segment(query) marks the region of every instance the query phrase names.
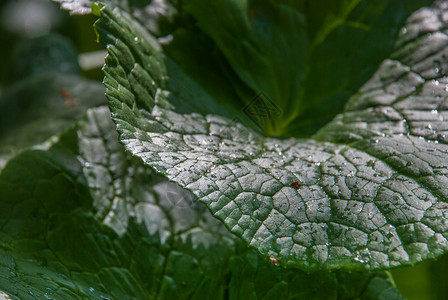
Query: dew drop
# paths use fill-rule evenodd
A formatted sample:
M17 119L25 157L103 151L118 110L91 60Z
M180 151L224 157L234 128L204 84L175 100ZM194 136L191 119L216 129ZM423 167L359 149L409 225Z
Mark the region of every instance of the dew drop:
M405 35L406 33L407 35L407 31L408 31L406 27L403 27L401 30L401 34Z
M365 249L358 251L357 250L357 254L354 259L354 260L361 263L366 263L370 262L371 257L371 253L370 253L369 249L365 248Z
M139 38L138 37L134 37L134 41L137 42L139 41Z

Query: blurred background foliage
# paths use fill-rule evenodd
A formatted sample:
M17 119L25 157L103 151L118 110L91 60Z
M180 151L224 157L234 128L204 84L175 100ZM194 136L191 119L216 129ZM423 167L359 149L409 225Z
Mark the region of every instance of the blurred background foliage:
M57 55L68 56L77 55L80 71L83 76L94 80L101 81L103 76L101 67L105 53L104 47L96 42L96 36L92 26L96 18L90 15L84 16L70 16L68 12L61 11L58 5L47 0L1 0L0 5L0 94L12 84L22 72L32 72L27 67L27 61L39 60L33 56L37 51L33 53L24 52L22 45L32 40L36 47L44 47L38 43L41 39L49 34L58 34L67 38L73 45L76 52L71 52L71 45L65 49L66 40L61 44L58 38L54 38L56 46L59 42L59 52L55 52L53 64L59 63ZM427 261L412 267L393 269L392 274L396 284L404 298L412 300L429 299L446 299L448 294L448 286L444 283L448 282L448 254L435 261ZM59 66L52 65L51 69ZM43 67L37 63L36 67Z
M2 60L0 64L0 91L5 89L6 85L10 84L11 80L11 75L17 62L11 60L21 43L25 43L26 40L44 36L53 33L57 33L70 39L80 56L83 75L89 78L97 80L102 80L102 76L101 67L97 64L102 62L98 58L99 51L105 48L96 41L96 36L92 26L96 18L90 15L80 16L70 16L68 12L59 10L59 5L48 0L0 0L0 56ZM94 67L87 65L90 63L95 65ZM86 58L91 60L86 62Z
M426 261L415 266L411 267L400 268L392 270L392 274L396 285L404 298L410 300L428 299L429 300L442 300L448 298L448 285L446 284L448 281L448 255L444 255L437 260Z

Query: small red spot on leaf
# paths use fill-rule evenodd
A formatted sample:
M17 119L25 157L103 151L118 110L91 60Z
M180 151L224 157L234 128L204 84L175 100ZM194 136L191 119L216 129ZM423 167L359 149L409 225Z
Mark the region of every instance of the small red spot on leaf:
M277 258L275 257L270 257L269 259L272 264L276 266L279 266L279 262Z
M290 187L297 189L299 189L301 186L298 181L296 181L292 183L291 182Z
M65 99L70 99L71 97L71 95L68 89L64 88L61 88L59 91L60 95Z
M65 107L69 108L77 106L80 102L78 98L72 98L71 94L69 90L65 88L61 88L59 91L60 96L64 98L65 99L64 104Z
M258 13L252 10L252 11L249 12L249 18L253 20L254 19L258 18L259 17Z

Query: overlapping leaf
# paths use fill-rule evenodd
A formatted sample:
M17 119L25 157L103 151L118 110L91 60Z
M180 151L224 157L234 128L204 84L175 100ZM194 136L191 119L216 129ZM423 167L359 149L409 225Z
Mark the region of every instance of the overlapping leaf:
M389 55L393 48L396 36L406 17L415 10L430 1L412 1L401 2L385 0L377 1L350 0L322 1L217 0L212 3L200 0L186 0L186 9L198 20L198 26L214 40L229 61L238 77L256 93L264 91L283 113L271 115L270 122L260 124L268 135L284 137L292 136L307 137L340 112L348 99L374 73L381 61Z
M410 18L398 42L396 51L352 100L347 109L312 139L277 139L263 137L240 125L237 121L210 114L204 115L182 111L171 105L177 97L166 87L175 85L162 55L156 52L129 18L118 10L104 9L97 27L101 40L108 48L105 83L112 113L122 141L130 151L173 181L190 190L233 232L266 256L276 257L281 264L309 269L336 268L376 269L411 264L439 255L447 250L446 187L446 158L444 105L446 97L444 73L447 41L445 34L445 4L438 2L432 7L421 10ZM201 94L200 86L191 86L192 93Z

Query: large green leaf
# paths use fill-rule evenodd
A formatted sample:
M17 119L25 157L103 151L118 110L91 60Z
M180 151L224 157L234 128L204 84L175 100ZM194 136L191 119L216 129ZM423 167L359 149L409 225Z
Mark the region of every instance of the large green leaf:
M446 64L443 51L448 44L445 35L441 31L445 25L442 16L445 11L443 4L435 3L433 7L421 10L411 17L398 42L397 49L351 101L347 109L312 139L279 139L262 137L233 120L211 114L205 115L185 112L170 103L173 96L168 88L176 85L162 56L144 38L145 34L120 10L102 9L102 18L96 26L100 39L108 48L105 82L111 110L122 141L128 150L181 186L192 191L230 230L267 257L276 257L282 265L295 266L306 269L339 268L364 269L378 269L411 264L440 255L448 249L446 218L447 180L445 172L448 152L443 131L447 127L444 116L445 82L442 77ZM190 85L190 94L201 95L201 87Z
M130 159L120 144L107 107L88 110L86 118L66 134L48 151L26 151L10 161L0 175L0 289L15 299L240 299L351 299L358 297L365 299L401 299L385 272L368 273L320 272L308 274L301 271L284 269L274 265L243 245L209 214L205 206L195 201L191 194L169 182L136 159Z

